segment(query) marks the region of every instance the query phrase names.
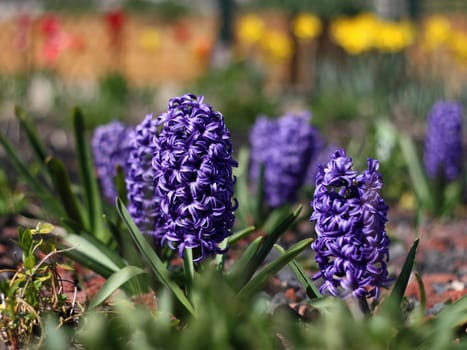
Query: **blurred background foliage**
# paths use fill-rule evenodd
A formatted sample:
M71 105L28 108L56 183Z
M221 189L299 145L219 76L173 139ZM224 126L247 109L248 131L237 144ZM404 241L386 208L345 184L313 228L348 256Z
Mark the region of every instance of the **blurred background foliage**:
M327 143L350 148L350 155L363 164L358 154L377 157L379 121L388 120L395 130L407 132L419 150L424 134L426 115L435 100L446 99L456 100L465 106L467 102L467 15L462 1L411 0L407 1L364 0L315 2L309 1L242 0L208 1L131 0L121 1L31 1L21 4L8 0L0 4L4 9L0 24L0 42L5 49L0 54L0 123L9 123L15 104L26 106L33 117L48 124L70 129L69 111L76 105L82 107L88 130L112 120L118 120L133 125L148 113L161 113L169 97L188 92L205 95L207 101L223 113L233 136L235 151L247 143L248 130L259 115L278 116L292 110L307 109L313 114L312 123L319 128ZM398 179L385 189L394 200L410 189L405 163L395 145L381 162L383 171Z

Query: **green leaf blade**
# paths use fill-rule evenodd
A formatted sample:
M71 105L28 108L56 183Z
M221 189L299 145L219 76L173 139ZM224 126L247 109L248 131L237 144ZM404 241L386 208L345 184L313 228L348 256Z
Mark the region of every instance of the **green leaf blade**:
M399 141L403 156L404 156L414 190L423 207L433 211L434 205L434 199L429 187L427 179L422 169L418 155L414 143L407 135L403 134L399 136Z
M391 293L390 298L394 298L400 304L405 293L412 269L415 261L416 251L419 243L419 239L416 239L411 247L404 263L401 271L394 285L393 289Z
M19 106L15 106L14 110L16 117L22 128L25 132L28 140L36 156L41 163L44 164L46 163L47 155L47 150L45 146L40 138L36 129L32 125L27 117L25 112Z
M252 277L255 272L264 261L278 239L297 218L302 208L300 204L293 212L289 213L278 222L280 223L272 229L271 233L266 236L261 245L257 251L244 271L242 285L243 285Z
M295 259L294 259L289 262L289 266L295 275L298 281L302 287L309 298L312 299L321 298L322 296L318 289L313 282L302 268ZM282 255L285 253L285 250L280 246L276 244L275 247L278 252Z
M144 270L135 266L126 266L112 274L101 287L98 292L93 298L88 306L88 310L92 310L101 304L117 290L127 282L133 278L142 274L146 273Z
M78 200L73 192L71 188L71 182L68 174L62 161L52 158L48 158L46 162L47 167L51 177L53 185L59 196L61 200L63 206L70 219L75 222L79 224L84 230L85 226L81 214L82 211L78 203Z
M260 271L250 280L246 283L244 287L240 290L238 294L239 298L248 298L250 297L261 288L265 281L270 277L279 271L299 254L310 245L313 239L309 238L301 241L295 244L279 257L267 265Z
M106 278L126 265L126 262L120 257L116 253L93 236L82 233L79 235L71 233L67 233L62 238L63 244L68 248L74 248L64 253L64 254L87 267Z
M180 302L191 314L195 315L195 311L191 303L180 288L180 287L173 282L170 278L169 272L163 263L157 255L134 223L122 201L117 197L116 204L117 211L125 224L126 224L133 239L137 247L147 262L158 279L170 290L171 290L176 297Z
M80 109L75 107L72 114L78 164L80 175L84 190L88 211L88 218L90 225L91 232L99 239L104 242L108 242L112 235L106 230L105 231L101 216L103 212L101 200L99 193L97 180L94 175L92 158L89 146L85 136L84 118Z

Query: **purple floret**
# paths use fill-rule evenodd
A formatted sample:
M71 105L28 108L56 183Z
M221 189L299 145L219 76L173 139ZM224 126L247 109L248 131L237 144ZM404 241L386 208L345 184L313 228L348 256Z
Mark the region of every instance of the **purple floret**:
M312 249L316 252L315 258L320 270L313 279L321 278L325 280L320 288L321 292L336 296L345 297L349 295L359 298L379 298L381 288L387 288L392 281L388 276L387 265L389 258L389 247L390 241L385 230L388 208L379 193L383 184L378 168L379 164L377 160L368 158L368 169L359 174L353 168L352 158L346 156L344 150L338 150L332 155L326 167L320 166L317 174L315 192L312 203L313 213L310 219L315 222L315 229L318 237L312 244Z
M430 178L435 178L442 175L447 181L452 181L459 177L461 173L462 155L462 127L463 111L460 104L453 102L444 102L440 101L433 106L428 116L428 123L425 141L424 163L427 173Z

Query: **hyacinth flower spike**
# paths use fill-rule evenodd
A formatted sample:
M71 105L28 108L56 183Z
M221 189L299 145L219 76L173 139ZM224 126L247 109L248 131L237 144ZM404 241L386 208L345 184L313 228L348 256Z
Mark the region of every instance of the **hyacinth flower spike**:
M352 159L346 155L344 150L340 149L331 155L330 160L325 167L320 166L316 178L315 194L312 203L313 213L310 219L314 222L317 238L312 244L319 270L314 279L322 279L321 292L344 298L351 296L355 297L364 312L369 312L367 299L372 298L377 301L380 295L381 288L387 288L392 281L388 276L387 265L389 257L389 247L390 241L385 230L388 208L379 193L383 184L381 176L378 172L379 162L373 159L368 158L368 169L360 174L353 169Z
M154 236L156 244L160 244L163 233L160 221L161 217L159 200L155 188L155 183L154 172L152 166L152 161L155 151L155 147L153 144L153 138L157 136L157 127L155 118L149 113L140 124L136 126L130 136L130 150L127 165L125 181L126 182L128 201L128 210L135 223L143 234Z
M234 180L232 169L238 163L231 157L233 153L229 131L225 125L223 115L204 102L204 98L189 94L170 99L167 112L161 114L157 119L158 134L153 139L154 155L152 162L156 192L156 196L159 197L162 228L162 243L177 251L180 257L187 258L186 254L193 254L193 262L199 262L212 254L221 254L226 251L219 246L230 235L234 222L234 213L237 203L233 200Z
M436 215L440 214L452 204L445 203L446 199L444 193L446 187L450 184L456 185L455 181L461 178L463 153L462 126L463 114L462 106L459 103L439 101L432 108L428 115L427 128L425 140L423 161L427 175L434 183L434 210ZM461 195L460 183L459 186L458 195Z
M322 141L316 129L310 124L311 114L306 111L287 114L275 119L270 119L264 116L258 118L250 131L249 140L251 152L250 156L249 177L256 189L258 202L254 219L256 225L261 226L269 211L274 210L287 209L287 205L294 203L298 198L299 190L304 185L309 165L321 147ZM264 197L265 207L262 202Z
M112 122L97 127L94 131L91 143L94 162L97 174L104 196L108 202L113 203L117 195L114 179L117 171L117 166L125 168L130 149L129 136L131 129L127 127L122 123L117 121Z

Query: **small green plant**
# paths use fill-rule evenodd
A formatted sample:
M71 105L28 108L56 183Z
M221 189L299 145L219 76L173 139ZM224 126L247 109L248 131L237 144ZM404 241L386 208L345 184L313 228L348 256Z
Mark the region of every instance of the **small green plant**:
M0 338L11 349L21 348L35 341L41 343L45 335L43 329L43 315L52 312L59 321L59 325L75 324L82 307L73 301L69 301L63 291L63 283L57 270L59 265L58 258L61 252L57 248L54 236L52 232L54 227L50 224L44 223L39 223L36 228L19 228L18 244L23 252L22 261L17 270L2 271L13 275L10 279L1 281L0 286L1 299L0 310Z

